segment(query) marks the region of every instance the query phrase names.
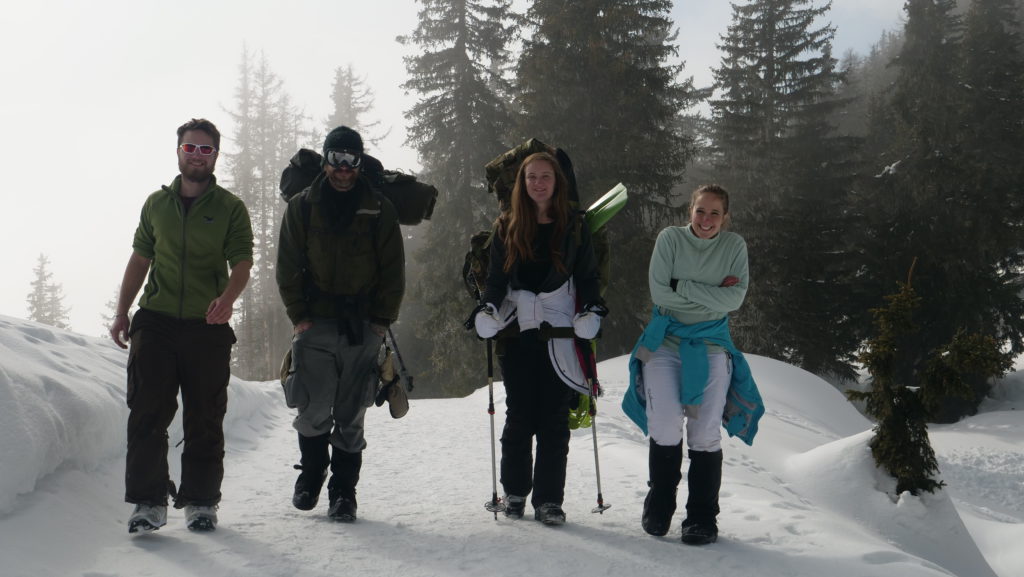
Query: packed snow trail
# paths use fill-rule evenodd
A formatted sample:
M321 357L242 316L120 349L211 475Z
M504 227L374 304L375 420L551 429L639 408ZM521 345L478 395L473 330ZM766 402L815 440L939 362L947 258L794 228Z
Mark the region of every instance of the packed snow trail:
M369 411L367 452L358 494L360 519L354 524L338 524L326 518L326 493L315 511L299 512L290 503L297 449L288 411L281 409L263 430L253 429L249 443L234 438L228 459L220 526L213 535L187 532L181 511L171 509L168 525L151 535L131 539L123 527L131 507L117 501L121 479L111 479L114 498L106 497L109 516L97 527L104 535L81 574L88 577L194 575L313 577L343 574L411 577L465 575L521 576L722 575L760 570L772 574L817 575L836 572L832 551L815 560L815 549L830 550L829 533L860 529L824 516L755 459L734 450L726 463L721 543L705 548L686 547L678 542L678 515L668 536L659 539L646 536L639 527L640 506L646 490L646 442L627 422L598 415L598 425L608 442L601 445L605 497L614 507L600 515L590 513L596 499L590 431L575 432L572 441L566 503L568 525L554 529L533 521L530 506L524 520L495 519L482 505L490 498L490 465L486 407L480 394L466 399L415 401L411 412L401 420L391 420L385 408ZM858 575L942 575L940 568L899 551L880 550L851 551L847 562L859 566ZM791 555L804 557L795 568Z
M524 520L512 521L483 509L491 494L490 440L486 388L462 399L412 400L409 415L394 421L385 407L368 409L366 458L359 487L359 521L351 525L328 521L325 497L313 512L298 511L290 505L298 449L278 383L232 382L226 423L227 455L219 528L211 534L187 531L181 510L170 510L168 524L155 533L131 538L126 531L131 506L123 502L124 440L123 355L108 343L9 319L0 328L0 497L0 574L4 577L160 577L236 575L278 577L355 575L596 577L630 575L710 576L736 574L849 577L928 576L989 577L994 575L963 525L978 527L986 553L1002 568L998 577L1017 577L1021 563L1013 543L1024 537L1019 500L1022 412L997 409L954 426L933 428L937 455L949 471L949 490L931 496L890 498L891 480L877 472L867 447L869 424L832 386L798 369L770 359L750 357L768 408L754 447L726 440L719 543L691 548L679 543L682 503L667 537L654 539L641 531L639 519L646 488L647 441L618 408L626 382L625 357L601 362L600 371L607 395L599 401L598 418L603 496L611 509L593 515L597 492L590 430L575 431L571 441L565 503L568 524L552 528L532 520L531 506ZM496 429L503 426L504 398L501 383L495 383ZM959 497L961 511L989 511L990 515L960 518L952 503ZM171 449L172 478L177 478L181 447ZM171 427L171 445L181 439L179 422Z

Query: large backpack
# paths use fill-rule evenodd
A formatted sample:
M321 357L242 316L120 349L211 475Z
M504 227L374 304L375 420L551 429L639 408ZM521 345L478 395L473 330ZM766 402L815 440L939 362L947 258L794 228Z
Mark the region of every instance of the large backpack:
M578 189L572 162L565 150L552 147L535 138L531 138L522 144L507 151L491 160L485 167L489 192L495 194L501 214L509 209L512 190L515 184L516 175L523 160L533 153L544 152L552 154L557 160L568 181L570 206L575 210L581 210ZM496 230L497 219L491 229L479 231L471 237L469 250L465 256L462 274L465 288L472 298L478 302L485 289L491 239ZM609 245L603 220L600 227L591 226L593 245L600 273L600 291L603 296L607 286L610 269ZM625 189L620 185L608 193L621 192L624 200ZM604 197L595 206L603 203ZM581 233L576 229L575 234Z
M575 209L579 207L579 197L574 169L570 157L562 149L550 147L536 138L531 138L522 144L509 150L493 159L485 165L485 173L489 192L495 194L499 204L500 212L506 212L510 207L511 192L514 187L517 173L522 161L530 155L539 152L546 152L553 155L557 160L569 183L569 198L571 206Z
M403 225L416 225L431 218L438 192L434 186L418 181L414 175L392 170L385 170L381 162L372 156L364 153L362 157L361 174L367 178L372 186L391 202L397 211L399 223ZM286 202L309 187L318 174L322 173L322 156L313 150L302 148L290 160L289 164L282 172L279 188L282 197Z
M610 270L610 256L606 222L624 206L627 198L626 189L620 182L585 211L581 210L576 179L571 160L563 150L551 147L534 138L498 156L485 166L489 192L495 193L502 214L510 208L511 193L522 161L532 153L547 152L555 156L569 183L569 196L571 208L584 214L572 234L582 234L581 227L586 225L592 233L592 242L598 264L600 277L600 293L603 297L607 287ZM465 287L478 306L485 290L489 263L490 244L497 229L497 219L491 229L477 232L470 238L470 248L465 256L462 274ZM569 410L569 429L588 428L597 409L591 406L591 397L576 392L577 401ZM595 343L576 339L575 344L581 366L590 380L596 396L602 393L596 377ZM502 334L510 336L509 331L498 334L498 349L503 349ZM472 328L474 312L465 323L467 329Z

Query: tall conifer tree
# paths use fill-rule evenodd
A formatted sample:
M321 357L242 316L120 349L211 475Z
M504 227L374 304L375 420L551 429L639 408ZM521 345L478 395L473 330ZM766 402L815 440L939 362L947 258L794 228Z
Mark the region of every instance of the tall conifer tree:
M27 319L59 328L70 330L68 315L68 310L63 303L62 285L52 281L52 273L48 270L49 260L45 254L39 254L37 265L33 270L34 278L31 282L31 292L27 295L28 313Z
M534 137L565 150L573 158L583 209L620 181L628 187L630 198L624 212L607 225L611 247L611 276L606 295L611 312L604 322L601 352L614 355L629 351L649 315L650 299L646 282L648 258L658 231L667 224L680 224L685 217L671 191L694 152L694 141L683 128L682 112L694 103L695 95L691 79L682 79L683 64L669 62L676 56L674 27L669 17L671 2L663 0L536 0L526 14L531 33L518 64L516 102L519 114L519 127L512 139L515 143Z
M235 152L222 153L230 180L229 189L244 201L249 211L254 233L254 262L249 283L236 304L236 313L232 320L239 345L234 349L233 372L242 378L256 380L271 378L276 375L280 360L290 342L291 328L278 292L275 277L277 246L280 223L286 205L280 198L278 190L281 172L300 145L304 145L303 119L284 90L282 81L271 69L267 59L262 53L256 58L243 48L235 97L235 109L229 112L234 122L234 134L230 137Z
M417 227L425 232L425 245L416 255L421 274L407 276L418 281L408 287L401 317L427 349L415 351L416 365L431 367L417 376L429 388L424 394L465 395L482 385L486 375L483 345L460 325L473 307L457 274L471 233L488 226L497 215L497 203L484 192L483 165L505 149L501 136L508 131L509 115L505 102L509 91L503 63L508 61L507 48L516 30L509 0L420 0L419 23L413 33L400 39L403 43L417 47L419 53L406 59L408 78L402 87L419 95L416 103L407 113L409 142L415 145L425 169L424 179L436 185L440 193L431 223Z
M793 362L812 372L852 377L851 364L857 341L842 299L836 298L836 291L842 290L848 252L839 221L857 170L854 161L857 141L838 136L831 120L845 103L835 94L841 79L832 54L833 25L818 25L832 5L811 0L754 0L744 4L733 4L733 19L720 47L724 52L720 68L715 69L716 97L712 101L713 151L722 182L735 193L735 228L746 238L751 256L751 286L744 306L734 322L734 335L742 349Z
M380 121L370 121L366 117L374 108L374 94L372 89L366 85L365 78L357 76L352 64L336 67L331 100L333 105L333 110L327 120L326 127L327 132L338 126L345 125L359 132L364 141L376 146L387 135L389 130L381 134L375 133L381 125Z
M995 9L996 2L979 2L971 12L968 36L952 0L908 0L904 44L895 62L899 72L888 108L876 111L886 122L875 122L871 141L885 146L875 154L882 161L871 170L876 177L858 212L869 216L862 241L865 256L863 282L880 294L885 280L916 258L922 329L914 343L897 360L896 372L903 380L921 368L930 353L949 342L960 332L991 337L994 342L1020 352L1024 335L1024 310L1015 281L1021 271L1019 162L1008 162L1002 155L1020 156L1020 85L1013 89L1013 70L1019 70L1019 53L1008 48L1018 43L1011 32L1016 25L1012 20L993 25L993 17L1007 17L1012 11ZM966 377L975 389L974 399L950 404L947 412L932 416L939 421L950 421L973 412L989 387L983 375Z
M970 223L965 229L964 244L978 248L990 267L988 275L991 279L988 307L1002 310L1001 317L1020 320L1024 315L1024 301L1017 297L1024 266L1024 166L1024 154L1024 44L1021 22L1016 7L1024 7L1024 2L1012 0L974 0L965 18L963 81L969 97L964 108L961 136L966 170L969 175L965 193ZM1024 322L1012 322L994 329L990 334L1011 345L1016 354L1024 350Z

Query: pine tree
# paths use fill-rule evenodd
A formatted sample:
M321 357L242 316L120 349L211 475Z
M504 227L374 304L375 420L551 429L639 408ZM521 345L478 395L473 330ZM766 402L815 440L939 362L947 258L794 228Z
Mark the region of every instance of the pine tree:
M676 54L675 33L669 14L671 2L663 0L583 0L569 3L556 0L536 0L526 14L531 32L518 63L516 101L519 125L512 140L517 143L533 137L565 150L574 161L582 209L620 181L629 189L630 200L623 212L609 223L607 232L611 247L611 276L606 295L611 313L604 322L600 353L614 355L628 352L650 313L650 299L646 282L648 259L657 231L684 218L673 189L695 151L694 139L685 131L684 111L696 101L691 79L680 80L684 65L669 63Z
M42 253L38 256L37 265L33 270L35 276L31 283L32 291L27 295L28 311L28 319L59 328L70 330L68 315L68 310L63 303L62 285L52 282L52 273L48 271L49 259Z
M105 303L106 309L106 313L101 313L102 323L104 327L110 327L113 323L117 314L117 307L121 286L120 282L109 300ZM109 331L105 331L99 336L102 338L110 338ZM137 308L133 305L129 311L129 317L134 313L132 309Z
M375 100L373 90L367 86L365 78L357 75L352 64L336 67L332 95L333 110L326 122L326 131L342 125L347 126L359 132L364 141L376 146L386 137L390 130L378 135L373 134L381 125L380 121L366 121L365 116L373 110Z
M978 386L979 382L987 384L992 377L1003 377L1012 365L1014 354L1002 352L1000 343L990 336L975 333L969 334L960 328L950 343L933 352L926 363L920 395L925 410L932 420L950 414L960 414L964 412L963 405L970 407L969 414L976 414L976 408L988 391L988 386Z
M970 221L964 227L966 245L984 250L981 255L989 264L987 290L991 291L987 307L1001 310L1000 317L1019 321L996 328L991 334L999 340L1010 344L1017 353L1024 351L1024 301L1016 297L1024 271L1024 196L1024 163L1020 162L1024 155L1024 40L1022 36L1022 20L1018 17L1015 5L1024 6L1019 0L974 0L966 15L963 49L962 82L968 93L959 134L968 180L964 186Z
M246 203L254 231L254 262L249 283L237 302L232 323L236 331L237 345L234 350L233 372L242 378L254 380L271 379L277 371L281 358L289 345L292 326L285 313L276 285L275 272L279 226L286 205L280 198L278 190L281 171L298 148L309 145L307 135L302 128L305 119L292 103L291 98L284 90L282 81L271 69L267 58L261 54L256 58L243 48L235 97L235 109L229 113L234 121L233 141L235 152L222 154L226 159L231 182L230 189Z
M990 337L1018 354L1024 346L1024 306L1014 282L1021 272L1021 213L1019 163L1008 159L1020 156L1020 52L1009 48L1020 44L1009 32L1016 23L993 25L993 13L1005 17L1012 11L996 10L984 16L981 2L973 12L969 36L952 0L913 0L906 2L907 17L903 45L895 62L899 72L890 98L876 105L867 152L877 160L857 211L867 217L858 242L863 248L861 283L875 293L910 260L917 258L922 331L895 362L901 379L923 371L930 353L951 342L960 331ZM969 402L943 403L949 410L931 417L944 423L974 412L990 385L979 375L967 377L977 392ZM999 101L1009 93L1010 102Z
M835 295L845 284L850 250L840 225L846 201L856 175L855 153L859 141L837 135L832 119L846 103L836 95L842 77L832 56L833 25L818 26L832 4L815 5L813 0L757 0L743 5L733 3L733 18L721 47L725 53L720 67L714 70L716 97L711 100L715 163L723 184L735 194L734 227L745 237L751 256L751 284L744 307L736 316L733 324L736 342L742 349L791 362L813 372L852 378L852 355L858 345L846 302Z
M417 274L408 274L406 278L419 280L407 287L400 326L396 329L400 335L413 333L426 347L423 351L402 347L412 365L431 367L417 376L425 394L464 395L484 384L482 344L460 325L473 307L457 274L471 234L488 226L497 215L497 204L484 192L483 165L506 148L501 137L508 131L509 115L505 102L509 90L503 63L508 61L507 47L516 30L509 0L420 0L419 23L413 33L400 39L404 44L418 46L418 55L406 58L408 78L402 87L419 95L416 103L407 113L409 142L415 145L426 171L422 178L437 185L439 196L431 222L417 227L424 244L413 259L421 264Z
M904 346L919 328L913 321L913 314L920 301L908 280L907 284L900 283L898 293L886 297L887 307L872 310L875 320L876 334L866 344L865 351L859 358L872 377L870 392L848 392L851 399L866 401L866 412L876 420L875 435L869 443L875 462L897 479L896 495L908 491L915 496L922 491L933 492L945 484L932 478L938 471L938 465L928 437L926 413L920 399L912 387L915 382L902 380L892 369L900 355L904 353Z
M895 82L896 68L889 65L895 59L902 44L902 35L894 31L885 31L865 56L861 57L851 52L845 56L840 68L843 72L845 81L838 88L839 98L849 103L840 110L835 119L837 129L840 134L864 137L868 133L867 121L869 117L869 109L875 101L889 92L890 86Z
M875 436L869 444L876 463L897 479L896 494L909 491L916 496L921 491L933 492L945 484L932 478L939 470L927 433L927 423L951 399L969 400L974 394L970 377L989 378L1003 376L1012 364L1012 355L1000 351L1000 345L991 337L959 331L949 343L931 352L919 371L903 375L899 369L900 359L915 347L924 328L913 320L921 317L919 309L922 301L911 285L914 264L906 283L899 283L899 292L885 297L887 306L873 310L875 333L868 341L859 359L871 375L871 390L864 392L849 391L848 396L854 400L865 400L867 413L876 420Z

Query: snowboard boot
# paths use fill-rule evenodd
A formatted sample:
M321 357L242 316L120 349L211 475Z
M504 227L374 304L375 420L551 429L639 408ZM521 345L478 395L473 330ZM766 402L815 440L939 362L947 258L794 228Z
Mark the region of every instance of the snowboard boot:
M301 471L296 481L293 496L293 505L298 509L306 511L314 509L318 502L320 493L327 474L328 467L330 463L329 448L329 433L313 437L306 437L300 434L298 435L301 458L300 464L294 467Z
M690 459L688 475L688 497L686 506L687 516L682 525L682 543L694 545L708 544L717 541L718 531L716 518L719 512L719 493L721 484L723 455L721 450L712 452L696 451L691 450L688 454Z
M328 515L332 520L343 522L352 522L356 521L357 504L356 499L356 488L359 478L362 461L362 452L349 453L334 447L330 464L331 476L328 482L328 488L330 503Z
M651 438L649 452L649 491L644 502L642 518L642 527L649 534L656 536L665 536L671 525L671 521L677 506L677 488L681 479L682 443L670 446L657 445Z

